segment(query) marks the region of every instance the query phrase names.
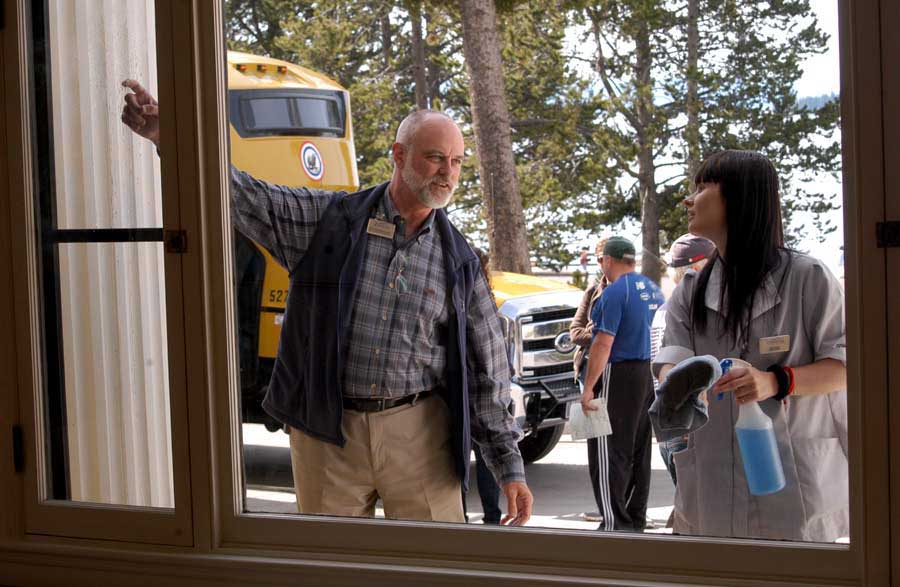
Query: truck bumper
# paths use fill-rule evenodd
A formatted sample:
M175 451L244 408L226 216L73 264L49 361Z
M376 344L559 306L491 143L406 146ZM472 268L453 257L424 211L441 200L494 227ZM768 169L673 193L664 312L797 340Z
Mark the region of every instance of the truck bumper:
M513 399L512 414L526 433L563 424L568 420L568 411L569 405L580 400L581 391L578 386L569 375L565 377L549 381L544 380L523 382L519 381L513 382L511 386L511 395Z

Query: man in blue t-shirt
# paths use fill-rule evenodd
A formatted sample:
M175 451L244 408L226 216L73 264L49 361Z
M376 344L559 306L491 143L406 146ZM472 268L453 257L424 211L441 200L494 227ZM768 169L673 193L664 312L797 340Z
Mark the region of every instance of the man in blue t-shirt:
M665 301L661 291L653 281L635 272L635 247L630 241L622 237L611 237L605 244L600 261L601 269L611 282L592 309L593 337L581 405L586 412L598 409L590 401L599 397L605 401L612 429L611 435L587 440L589 472L596 501L603 519L599 528L607 530L644 531L650 482L651 436L648 409L653 397L653 382L650 369L650 327L655 310Z

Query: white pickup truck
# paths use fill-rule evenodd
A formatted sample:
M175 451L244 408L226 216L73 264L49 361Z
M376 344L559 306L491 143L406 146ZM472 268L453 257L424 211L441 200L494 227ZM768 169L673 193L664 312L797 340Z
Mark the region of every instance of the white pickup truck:
M583 294L581 290L556 280L512 273L494 272L492 276L492 287L500 313L514 370L512 390L514 415L527 433L520 446L525 463L537 461L547 455L558 442L566 423L570 404L579 400L580 390L574 381L572 364L575 347L569 336L569 327Z

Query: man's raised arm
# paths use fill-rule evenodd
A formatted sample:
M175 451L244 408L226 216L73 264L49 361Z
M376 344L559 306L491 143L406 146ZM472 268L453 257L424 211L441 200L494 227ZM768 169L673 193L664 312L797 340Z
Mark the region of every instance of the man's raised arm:
M279 263L289 271L294 268L307 249L319 221L328 205L338 194L332 192L302 187L291 187L267 183L239 170L232 165L230 186L231 214L234 227L246 236L266 248ZM125 94L121 118L122 122L138 135L151 141L159 150L159 103L137 80L125 79L121 85L131 91Z

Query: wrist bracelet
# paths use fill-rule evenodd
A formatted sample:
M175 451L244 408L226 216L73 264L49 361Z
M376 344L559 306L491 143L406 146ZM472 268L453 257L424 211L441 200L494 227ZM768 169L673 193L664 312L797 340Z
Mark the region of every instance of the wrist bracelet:
M789 379L788 395L792 395L795 390L795 379L793 369L786 366L782 368L788 373Z
M771 398L777 401L780 401L787 397L793 390L792 380L793 380L792 374L787 373L790 368L785 368L777 364L775 364L767 368L767 371L772 373L775 375L778 386L778 392Z

